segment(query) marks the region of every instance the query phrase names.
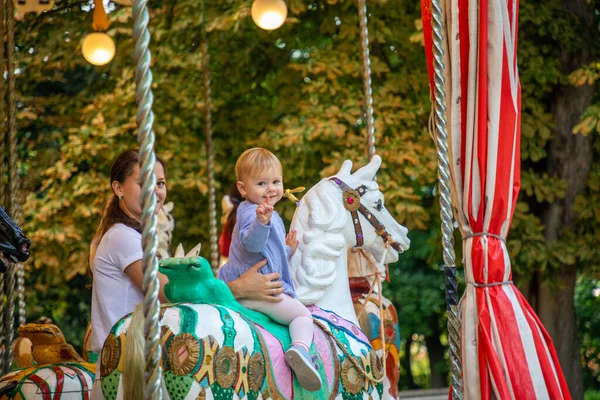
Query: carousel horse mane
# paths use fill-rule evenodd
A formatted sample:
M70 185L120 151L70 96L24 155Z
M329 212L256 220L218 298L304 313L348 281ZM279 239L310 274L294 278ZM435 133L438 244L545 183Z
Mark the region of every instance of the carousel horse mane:
M290 268L292 272L297 296L304 304L315 304L321 299L330 285L337 279L336 260L341 256L346 243L343 232L347 223L348 213L344 208L338 205L340 194L335 190L326 190L332 185L325 180L322 181L306 193L297 209L294 221L303 227L304 234L294 255L290 261Z
M19 227L15 224L1 206L0 209L0 273L5 272L8 268L9 264L19 262L25 262L29 257L30 240L24 235Z

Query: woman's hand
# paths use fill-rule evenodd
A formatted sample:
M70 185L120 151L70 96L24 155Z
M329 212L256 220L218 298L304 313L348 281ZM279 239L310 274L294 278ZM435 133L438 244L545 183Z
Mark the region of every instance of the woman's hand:
M285 240L286 244L290 247L290 257L293 255L297 248L299 242L296 238L296 230L291 230L287 235Z
M261 300L271 302L280 302L282 299L279 295L283 293L283 284L278 273L261 274L259 270L266 265L266 260L262 260L251 267L237 279L228 283L230 289L237 300L243 299L252 300Z

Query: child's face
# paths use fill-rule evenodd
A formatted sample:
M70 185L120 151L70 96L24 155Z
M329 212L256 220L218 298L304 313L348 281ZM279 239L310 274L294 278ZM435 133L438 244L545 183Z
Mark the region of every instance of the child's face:
M245 198L255 204L261 204L265 202L272 206L276 204L283 196L283 188L282 171L276 168L272 168L261 172L258 176L253 177L249 177L242 181L238 181L237 185L240 192Z

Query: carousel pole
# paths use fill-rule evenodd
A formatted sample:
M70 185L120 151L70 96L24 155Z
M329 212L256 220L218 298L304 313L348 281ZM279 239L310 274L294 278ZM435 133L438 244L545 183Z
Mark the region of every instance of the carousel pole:
M8 175L9 195L8 203L9 215L18 226L21 222L21 211L19 195L20 181L18 171L18 156L16 120L15 77L14 52L14 42L15 26L13 1L7 1L6 8L5 28L6 32L6 55L7 77L6 100L7 109L6 128L8 135ZM9 269L6 285L7 306L5 316L5 353L4 368L5 372L11 371L12 365L12 344L14 333L15 284L22 281L22 263L16 263ZM24 318L23 287L17 287L19 315L23 312Z
M374 117L372 93L371 80L370 52L369 48L368 27L368 15L367 11L366 0L359 0L358 11L359 9L359 20L361 39L362 67L363 83L363 87L365 99L365 117L367 129L367 135L368 157L370 161L376 152L374 126Z
M144 274L142 288L145 295L143 302L145 347L144 352L146 362L145 371L145 399L162 399L162 371L160 363L161 353L159 323L159 303L158 299L159 283L157 275L158 269L158 261L156 256L157 244L156 230L157 226L157 217L155 213L156 196L155 192L156 182L154 167L156 160L154 149L155 136L152 128L154 119L152 109L153 97L151 89L152 81L152 74L150 70L151 55L149 49L150 36L148 28L149 16L147 5L147 0L135 0L133 6L133 21L134 57L136 64L136 69L135 73L138 135L139 153L141 163L142 209L142 246L143 250L142 267Z
M448 320L447 325L449 333L452 396L453 400L459 400L463 398L462 383L462 371L460 347L460 321L458 313L458 285L456 273L455 256L453 236L453 220L451 199L447 125L446 114L446 94L444 73L445 69L444 50L444 36L445 30L443 18L443 0L432 0L434 75L434 112L435 136L438 159L438 172L442 227L442 239Z
M6 206L5 182L4 184L5 170L5 164L6 122L6 87L4 79L0 79L0 203ZM6 70L5 50L6 34L5 26L6 24L6 2L11 0L0 0L0 76L3 77ZM5 284L4 274L0 274L0 338L4 338L4 306ZM4 346L0 346L0 367L3 376L7 372L4 367L5 355Z
M219 266L219 257L216 208L216 192L214 174L214 159L212 139L211 96L211 85L209 63L208 35L206 29L206 7L205 0L202 0L202 31L203 37L202 44L203 66L203 74L205 101L205 140L207 163L208 185L209 216L210 248L210 253L211 265L214 273L216 274Z
M8 112L9 122L9 168L11 216L16 224L20 226L22 222L22 215L20 189L20 177L18 171L18 139L16 121L15 67L14 63L15 59L14 55L15 43L14 37L15 33L14 4L12 1L8 1L9 5L7 8L7 27L8 33L7 38L8 84L8 98L7 102L9 107ZM16 280L17 302L18 318L17 316L18 327L26 324L26 317L24 289L24 264L19 262L15 264L16 270ZM12 356L10 361L12 364Z

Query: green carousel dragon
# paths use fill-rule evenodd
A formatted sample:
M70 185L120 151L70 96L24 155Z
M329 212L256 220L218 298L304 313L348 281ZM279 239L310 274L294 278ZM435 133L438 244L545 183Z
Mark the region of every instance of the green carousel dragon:
M178 399L342 399L347 400L391 398L389 385L384 374L383 350L375 351L359 327L348 286L347 249L359 245L382 264L396 261L400 252L408 248L407 230L395 221L383 205L383 196L373 179L382 160L377 156L367 165L351 175L352 162L346 161L336 176L322 180L305 195L298 205L291 228L297 230L300 244L290 263L299 299L310 306L315 325L314 342L309 353L324 383L318 392L305 391L298 383L284 360L284 354L290 344L288 329L262 314L246 309L237 302L225 283L215 278L207 261L199 256L161 260L160 271L169 277L169 282L165 287L165 294L171 303L162 306L159 321L161 332L163 380L163 398ZM139 307L133 314L125 317L116 323L106 341L101 356L101 375L103 392L106 399L137 399L143 397L144 358L143 315Z

